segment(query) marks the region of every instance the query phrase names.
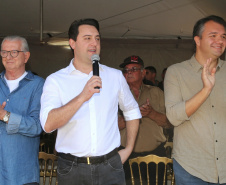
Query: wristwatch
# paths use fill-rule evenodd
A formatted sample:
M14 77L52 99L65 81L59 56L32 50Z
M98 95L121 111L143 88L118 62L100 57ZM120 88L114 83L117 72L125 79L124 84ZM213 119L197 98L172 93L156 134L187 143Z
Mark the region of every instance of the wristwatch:
M8 112L4 115L3 120L4 122L8 122L10 116L10 112L6 111Z

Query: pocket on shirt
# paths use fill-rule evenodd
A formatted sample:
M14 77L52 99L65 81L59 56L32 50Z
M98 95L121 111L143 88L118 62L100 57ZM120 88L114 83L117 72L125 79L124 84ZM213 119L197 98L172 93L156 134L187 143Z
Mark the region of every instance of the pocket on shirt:
M58 157L58 167L57 172L61 175L66 175L72 171L73 163L72 161L67 160L60 157Z

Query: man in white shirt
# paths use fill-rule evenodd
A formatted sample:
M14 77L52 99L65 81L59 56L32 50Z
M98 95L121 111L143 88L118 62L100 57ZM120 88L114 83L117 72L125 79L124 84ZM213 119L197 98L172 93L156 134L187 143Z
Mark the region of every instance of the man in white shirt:
M134 99L127 84L125 79L120 71L100 64L100 76L93 76L91 56L94 54L100 54L100 44L99 23L94 19L83 19L85 20L74 21L69 28L69 43L74 53L74 57L71 61L69 66L49 76L45 83L41 101L41 113L40 118L43 129L47 132L51 132L58 128L56 143L56 149L59 154L58 169L58 177L59 185L64 184L76 185L77 184L96 184L100 185L113 184L125 184L125 178L122 164L126 161L133 149L139 125L139 120L141 116L138 105ZM116 148L120 146L120 135L118 127L118 118L117 114L118 110L118 104L122 110L127 121L127 143L126 147L118 152ZM95 89L97 85L101 89Z

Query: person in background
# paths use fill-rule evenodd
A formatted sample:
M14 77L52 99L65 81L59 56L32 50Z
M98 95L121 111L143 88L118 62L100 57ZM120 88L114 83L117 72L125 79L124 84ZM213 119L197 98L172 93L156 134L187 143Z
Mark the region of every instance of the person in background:
M157 87L146 85L142 82L146 71L143 69L144 65L143 60L138 56L133 55L125 59L123 63L119 66L123 69L123 73L133 95L139 105L142 116L137 137L133 151L129 158L134 158L140 156L145 156L150 154L154 154L165 158L166 154L164 146L166 139L163 133L163 128L168 128L172 125L168 121L165 114L164 96L162 91ZM119 127L121 130L121 145L123 149L126 145L127 141L127 134L125 121L123 116L119 116ZM124 167L127 179L131 178L130 177L130 171L128 161L124 165ZM151 184L155 185L155 174L151 172ZM162 182L163 178L164 167L161 172L159 182ZM142 170L143 174L146 174L146 165L142 166ZM151 170L155 171L155 165Z
M46 80L41 100L41 122L43 129L47 132L51 132L58 129L56 143L56 149L59 155L58 162L58 179L59 185L67 184L68 185L78 185L82 184L89 185L95 184L102 185L111 184L120 185L125 184L125 176L122 164L126 161L133 149L139 125L140 114L139 107L132 94L121 71L99 64L99 72L100 76L93 76L92 62L91 58L93 54L100 55L100 42L99 23L94 19L81 19L73 22L69 29L69 43L74 52L74 57L70 62L69 66L50 75ZM127 131L127 143L124 149L118 151L117 149L120 145L120 135L118 127L118 105L119 105L126 119Z
M159 83L157 79L156 81L156 78L157 72L155 67L151 66L147 66L146 68L145 66L145 71L146 71L143 81L144 84L154 86L158 86L158 82Z
M165 74L167 70L167 68L164 68L161 75L162 79L162 81L158 83L158 87L163 91L164 91L164 82Z
M198 185L210 185L226 184L226 116L225 112L226 104L226 63L219 58L224 53L226 44L226 23L224 19L218 16L213 15L201 19L196 22L193 31L193 37L196 48L195 54L188 60L168 67L164 83L166 111L168 119L174 126L173 153L173 165L177 184L189 185L193 184Z
M39 184L39 163L38 159L39 145L40 140L39 136L42 130L39 118L40 108L40 99L42 92L44 81L42 78L35 75L30 71L25 71L25 66L29 59L30 55L28 44L25 38L18 36L8 36L3 39L0 52L5 70L0 75L0 131L0 185L34 185Z

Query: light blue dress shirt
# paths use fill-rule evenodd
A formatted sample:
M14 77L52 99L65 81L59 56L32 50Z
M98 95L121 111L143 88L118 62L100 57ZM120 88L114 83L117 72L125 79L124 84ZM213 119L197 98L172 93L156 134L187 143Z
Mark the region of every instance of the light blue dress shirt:
M40 99L42 92L44 81L45 80L40 77L33 75L29 70L27 75L19 82L19 87L14 90L10 93L10 91L4 78L5 70L0 75L0 101L1 105L6 100L6 105L5 109L11 113L9 120L7 125L4 121L0 121L0 185L22 185L28 183L35 182L39 182L39 164L38 157L40 137L39 136L42 131L39 118L40 108Z

